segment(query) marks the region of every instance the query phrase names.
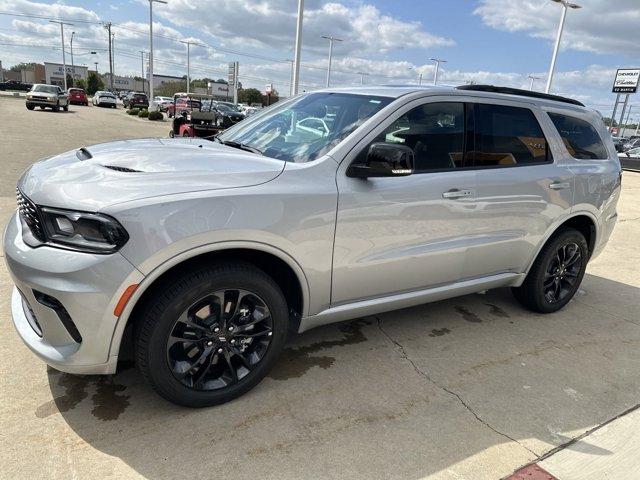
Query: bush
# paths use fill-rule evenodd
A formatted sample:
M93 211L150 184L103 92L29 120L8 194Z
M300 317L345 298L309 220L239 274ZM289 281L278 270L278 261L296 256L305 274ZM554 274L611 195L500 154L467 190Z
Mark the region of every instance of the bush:
M134 108L127 110L127 114L131 115L135 115L136 117L139 113L140 111L141 110L137 108Z
M148 117L149 113L150 112L146 109L139 110L138 117L143 118L144 118Z
M157 111L153 111L148 113L148 119L154 121L159 120L163 120L163 115L161 112Z

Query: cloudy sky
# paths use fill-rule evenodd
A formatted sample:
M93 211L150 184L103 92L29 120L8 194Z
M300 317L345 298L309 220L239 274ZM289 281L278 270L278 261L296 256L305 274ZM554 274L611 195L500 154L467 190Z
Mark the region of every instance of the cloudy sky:
M302 54L301 84L304 89L318 88L324 84L328 43L320 35L333 35L344 41L335 44L332 85L359 84L365 72L364 82L369 84L416 83L421 72L425 83L432 81L434 69L430 57L446 58L439 77L442 83L457 84L471 81L529 88L529 75L537 76L536 88L543 90L561 10L561 6L547 0L306 0ZM268 82L283 94L288 92L295 31L297 0L168 0L168 5L154 4L155 73L182 75L186 73L186 46L178 40L189 40L201 43L204 47L192 46L192 77L226 77L227 62L239 60L242 84L263 89ZM74 30L74 59L77 64L93 65L96 60L102 72L107 66L107 34L101 23L113 22L116 74L139 74L141 70L140 50L148 50L148 0L137 0L40 2L27 0L0 0L0 59L5 67L21 61L61 61L59 26L49 23L49 18L60 18L75 24L65 30L67 43ZM584 8L569 11L552 91L577 98L607 114L614 99L610 91L616 67L640 67L640 0L576 0ZM639 99L636 111L640 116Z

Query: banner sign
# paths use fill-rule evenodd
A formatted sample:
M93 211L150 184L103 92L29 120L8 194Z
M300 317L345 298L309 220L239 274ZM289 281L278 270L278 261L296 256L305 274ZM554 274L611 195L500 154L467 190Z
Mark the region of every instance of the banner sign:
M640 69L618 69L616 75L613 87L613 93L637 93L638 84L640 79Z

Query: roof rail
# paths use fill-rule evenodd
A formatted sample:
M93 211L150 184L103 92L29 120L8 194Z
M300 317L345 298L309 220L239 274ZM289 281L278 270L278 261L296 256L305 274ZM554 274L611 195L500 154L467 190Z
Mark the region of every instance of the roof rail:
M478 91L498 93L514 95L537 98L561 102L575 105L585 107L583 103L573 99L556 95L549 94L533 91L507 87L503 87L491 85L464 85L455 87L460 90Z

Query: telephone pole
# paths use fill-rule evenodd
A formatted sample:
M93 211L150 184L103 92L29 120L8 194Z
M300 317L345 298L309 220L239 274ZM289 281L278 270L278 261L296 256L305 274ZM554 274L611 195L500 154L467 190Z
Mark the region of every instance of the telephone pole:
M186 94L190 93L190 85L191 81L190 72L190 47L191 45L204 47L206 46L199 43L190 41L182 41L182 40L179 42L187 45L187 87Z
M63 66L63 80L64 90L67 91L67 82L66 61L65 57L64 36L64 25L73 26L73 24L60 21L49 20L50 23L55 23L60 25L61 31L62 54Z
M328 64L327 68L326 87L328 88L330 85L331 67L333 51L333 42L335 41L342 42L343 40L333 36L329 35L323 35L320 37L329 40L329 47Z
M168 2L165 0L149 0L149 41L150 45L149 60L149 98L153 99L154 95L153 86L154 79L153 66L153 2L166 4Z
M75 68L74 64L73 47L73 40L75 33L76 32L72 31L70 42L70 49L72 68L72 75L71 73L72 79L72 83L71 87L73 87L75 83Z
M140 51L141 55L141 70L142 86L142 90L144 94L145 92L145 83L144 60L144 56L145 52L144 51Z
M110 81L109 83L110 87L110 91L113 91L113 71L112 48L112 38L111 29L113 23L109 22L103 26L108 31L109 53L109 61Z

